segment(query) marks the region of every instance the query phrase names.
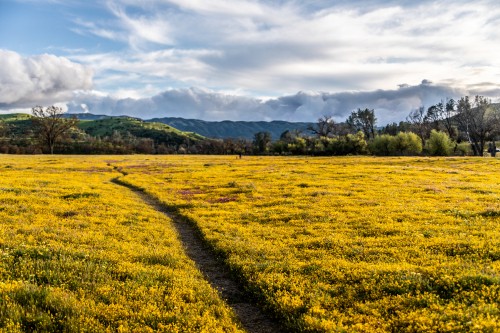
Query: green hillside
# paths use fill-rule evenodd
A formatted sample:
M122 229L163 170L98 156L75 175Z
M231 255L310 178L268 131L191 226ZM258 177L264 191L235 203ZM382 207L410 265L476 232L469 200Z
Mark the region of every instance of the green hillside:
M23 136L31 132L32 128L31 115L22 113L17 113L13 114L0 114L0 126L5 126L5 130L8 134L18 136Z
M132 135L139 138L148 138L152 139L156 142L171 144L178 144L183 142L187 139L194 141L198 141L205 138L197 133L181 131L171 126L165 124L152 122L146 122L136 118L128 117L110 117L108 118L102 118L94 120L80 120L78 124L78 128L90 136L98 137L104 137L111 136L117 133L121 135ZM26 135L32 131L31 115L19 113L20 114L6 114L0 115L0 125L3 124L10 135Z
M167 117L163 118L144 119L148 123L158 123L165 124L185 132L195 132L206 138L215 138L219 139L230 138L240 138L248 140L252 140L257 132L269 132L274 140L279 139L281 134L286 131L297 131L306 134L310 134L308 128L315 125L315 123L305 122L269 121L207 121L195 119L187 119L175 117ZM67 114L67 116L75 116L82 121L89 120L100 120L122 118L128 118L125 116L111 116L86 113L81 113L77 114Z
M0 114L0 120L3 121L8 122L23 121L27 120L31 118L31 115L23 113L16 113L12 114Z
M57 139L55 153L70 154L105 154L154 153L173 153L190 151L203 144L205 138L197 133L181 131L169 125L143 121L137 118L125 117L92 116L92 118L79 121L76 129L72 129ZM40 139L36 129L33 125L31 114L2 114L0 118L0 153L23 154L29 154L48 153L46 141Z
M108 118L93 120L81 120L78 125L79 128L89 135L102 137L111 136L118 132L121 135L132 135L141 138L149 138L157 142L172 144L179 144L185 142L186 140L197 141L204 139L201 135L191 132L184 132L165 124L150 122L146 122L136 118L128 117L111 117L113 118Z

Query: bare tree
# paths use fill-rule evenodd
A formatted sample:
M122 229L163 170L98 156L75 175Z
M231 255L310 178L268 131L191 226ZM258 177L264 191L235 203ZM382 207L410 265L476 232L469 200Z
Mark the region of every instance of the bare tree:
M288 144L288 143L292 143L295 139L302 136L302 130L298 129L295 129L291 130L287 130L282 133L281 132L280 138L279 140L284 142Z
M325 116L319 118L317 122L315 128L314 126L310 126L309 125L308 130L315 134L319 137L328 137L333 135L335 131L336 127L336 126L335 122L331 116L329 116L323 115Z
M491 105L491 101L482 96L475 96L473 100L466 96L460 99L457 104L457 119L460 128L465 134L473 149L474 155L479 156L483 156L484 148L487 140L493 138L500 130L500 114L499 109Z
M43 107L39 106L32 107L32 114L33 116L32 121L35 128L37 129L41 139L45 145L49 148L51 154L54 154L54 147L57 141L70 129L76 126L78 121L75 117L69 118L64 118L62 108L54 106L50 106L44 109Z
M411 130L417 134L421 138L423 145L425 142L425 140L430 132L428 119L426 117L426 113L425 108L422 106L417 109L411 111L406 120L410 123Z

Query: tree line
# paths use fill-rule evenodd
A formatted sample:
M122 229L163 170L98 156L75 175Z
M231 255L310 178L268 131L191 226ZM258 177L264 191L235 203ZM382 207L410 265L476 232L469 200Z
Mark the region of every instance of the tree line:
M469 97L465 96L456 101L452 99L442 100L438 103L427 108L421 107L410 112L405 121L394 123L378 128L374 109L365 108L353 111L343 123L336 123L331 116L324 116L318 119L317 123L309 129L313 136L298 132L285 131L277 141L272 142L270 137L264 133L256 133L254 140L254 150L258 153L280 154L345 155L350 154L354 155L369 154L384 156L398 155L397 156L426 154L435 156L466 155L483 156L485 150L495 156L496 152L496 146L495 141L500 134L500 110L498 105L493 105L490 100L482 96Z
M495 156L496 150L495 141L500 134L500 108L483 96L465 96L456 101L449 98L427 108L422 106L410 112L405 121L377 128L377 120L374 109L365 108L352 111L345 121L337 123L331 116L323 116L305 132L296 130L283 132L278 140L273 140L269 132L257 132L252 141L241 139L193 139L182 137L175 140L156 137L140 137L127 132L114 131L111 135L101 137L91 135L77 128L78 119L65 117L62 109L54 106L44 108L37 106L32 109L31 125L24 130L22 135L11 133L9 126L0 121L0 153L123 154L141 153L148 154L218 154L321 155L357 155L370 154L382 156L405 156L426 154L435 156L462 155L484 156L485 150Z

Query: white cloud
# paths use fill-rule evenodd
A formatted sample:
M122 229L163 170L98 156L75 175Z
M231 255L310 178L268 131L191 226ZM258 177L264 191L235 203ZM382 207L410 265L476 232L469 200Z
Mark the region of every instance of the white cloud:
M254 1L228 0L216 0L208 2L207 1L199 0L184 1L180 0L167 0L167 2L174 4L182 9L200 13L211 14L248 17L249 16L263 16L265 12L264 6Z
M171 28L169 22L155 12L149 12L148 15L129 15L124 8L116 3L109 1L108 6L111 11L121 23L122 26L127 32L129 43L133 48L139 48L143 42L162 44L163 45L169 45L174 43L172 38L170 35Z
M79 18L78 18L73 21L78 27L70 29L74 32L83 35L87 33L92 34L99 37L111 40L120 41L127 41L127 36L122 33L112 29L111 27L103 27L97 26L95 22L91 22L85 21Z
M76 55L70 56L71 59L91 65L97 71L105 74L109 71L116 71L124 73L134 73L149 76L157 76L164 77L171 76L179 80L183 78L188 81L191 75L203 77L203 75L209 67L198 59L211 55L218 55L216 51L202 49L194 50L169 49L165 50L138 53L134 52L110 53L87 55Z
M171 89L149 98L132 99L128 98L118 98L93 94L81 94L75 97L74 101L68 105L69 112L89 112L97 114L118 115L127 115L147 119L157 117L173 117L192 118L215 121L228 120L246 120L251 121L260 120L315 121L323 115L332 115L337 122L345 121L350 112L359 108L374 108L380 124L385 124L393 121L398 122L405 119L409 112L421 106L430 106L445 98L459 98L466 92L462 90L433 84L424 79L421 84L413 86L404 84L400 89L333 93L319 92L300 92L295 94L264 100L249 97L226 94L198 88L182 89ZM82 108L83 103L87 108Z
M109 20L80 25L91 33L127 43L130 50L102 55L73 57L98 69L97 82L112 72L134 73L148 85L151 76L163 77L169 86L184 87L195 85L220 90L244 90L257 95L279 95L292 93L299 90L315 90L332 91L390 89L403 81L417 83L423 76L443 84L454 79L455 85L463 88L479 82L496 82L500 76L500 35L497 22L500 15L500 8L494 0L469 2L445 0L439 1L340 1L270 1L222 0L207 1L151 0L139 2L130 0L109 0L106 5L115 21Z
M341 119L358 106L378 109L380 121L402 120L412 108L437 102L441 98L467 94L484 94L492 98L500 95L500 31L498 27L500 8L495 0L384 1L270 0L143 0L109 0L94 5L102 10L99 16L75 15L73 30L85 36L100 37L103 42L113 41L98 54L84 52L68 53L68 58L93 69L95 89L105 93L107 97L78 93L74 103L88 105L90 112L120 113L125 111L140 116L144 109L154 116L170 115L216 119L280 119L313 121L324 113L330 113ZM424 77L435 83L395 89L399 84L421 82ZM10 100L21 99L16 94L31 96L13 87L7 95ZM246 96L217 93L213 92L245 92ZM181 89L192 86L205 87L210 90ZM304 91L326 91L331 93L294 93ZM258 100L257 96L272 96L263 101ZM78 89L88 89L88 85L82 84Z
M92 86L92 72L89 68L73 62L65 58L46 54L30 57L23 57L17 53L10 51L0 49L0 108L9 109L31 107L37 104L51 104L68 101L72 96L74 90L81 89L90 89Z

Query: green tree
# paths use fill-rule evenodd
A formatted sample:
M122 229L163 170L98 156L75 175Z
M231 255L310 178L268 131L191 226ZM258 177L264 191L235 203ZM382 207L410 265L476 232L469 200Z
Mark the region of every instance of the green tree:
M426 149L429 155L436 156L447 156L451 155L454 147L454 143L452 141L449 137L447 133L434 130L432 130L429 138L426 142Z
M458 133L456 125L455 116L457 111L456 108L456 104L455 100L451 99L447 99L446 103L445 104L443 112L442 121L443 125L447 132L450 138L455 139L456 139Z
M464 132L472 147L474 155L479 156L483 156L486 141L494 138L500 131L500 110L496 107L491 105L491 101L482 96L477 96L472 100L467 96L460 98L457 104L457 122L458 120L460 130Z
M455 122L456 108L456 102L452 99L447 99L446 101L442 100L438 103L428 108L425 116L425 120L428 124L428 127L439 131L442 130L446 130L450 138L456 138L457 134L456 126Z
M425 118L429 125L430 129L440 130L440 122L443 112L444 108L444 104L441 102L434 105L433 105L427 109L427 114L426 112Z
M50 106L44 109L43 107L39 106L32 107L32 123L38 132L43 143L48 147L51 154L54 154L54 146L59 139L72 128L75 127L78 121L75 117L69 118L65 118L62 108L54 106Z
M9 129L6 123L2 120L0 120L0 136L1 138L5 137L8 133Z
M269 144L271 143L271 133L267 132L259 132L254 135L254 137L253 144L254 148L257 153L263 153L267 152Z
M366 108L367 109L362 110L358 108L358 110L351 113L351 115L347 118L346 123L351 129L354 132L362 131L366 139L368 140L375 137L375 126L377 120L375 116L374 110Z
M405 121L400 121L399 124L394 122L390 124L388 124L379 131L380 134L388 134L394 136L398 134L400 132L406 132L410 131L410 123L409 123Z
M296 137L292 142L287 145L287 149L293 154L300 155L306 154L307 152L307 141L305 138L301 137Z

